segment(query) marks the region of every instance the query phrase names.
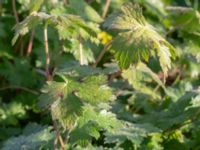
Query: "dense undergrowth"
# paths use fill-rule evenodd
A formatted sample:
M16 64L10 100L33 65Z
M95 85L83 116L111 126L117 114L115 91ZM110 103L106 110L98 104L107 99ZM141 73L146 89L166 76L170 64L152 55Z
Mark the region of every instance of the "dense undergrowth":
M200 5L197 0L92 0L0 0L0 150L72 149L89 149L159 150L200 150L200 92L199 87L200 81L199 77L200 69Z

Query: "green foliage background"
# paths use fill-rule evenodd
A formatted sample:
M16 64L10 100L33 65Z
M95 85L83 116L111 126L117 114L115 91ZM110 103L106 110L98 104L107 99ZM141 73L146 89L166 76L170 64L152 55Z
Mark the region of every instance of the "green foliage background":
M73 149L81 150L85 149L92 150L100 149L151 150L200 150L200 77L200 4L198 0L33 0L0 0L0 149L4 150ZM45 44L48 44L50 62L48 65L47 56ZM28 47L32 41L31 52ZM109 6L106 13L106 2Z

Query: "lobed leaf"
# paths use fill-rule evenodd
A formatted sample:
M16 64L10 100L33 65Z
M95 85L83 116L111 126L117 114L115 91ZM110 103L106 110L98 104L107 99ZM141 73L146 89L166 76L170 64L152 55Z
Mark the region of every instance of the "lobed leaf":
M142 14L142 9L136 4L130 3L126 3L128 4L123 5L119 11L114 13L108 18L104 24L104 26L110 29L117 29L118 33L112 44L112 48L116 51L115 53L115 57L119 62L120 68L128 68L132 63L136 63L141 60L148 61L149 57L155 53L159 59L161 67L166 76L167 72L171 67L171 60L174 56L175 50L166 40L157 33L153 26L150 25L145 19Z

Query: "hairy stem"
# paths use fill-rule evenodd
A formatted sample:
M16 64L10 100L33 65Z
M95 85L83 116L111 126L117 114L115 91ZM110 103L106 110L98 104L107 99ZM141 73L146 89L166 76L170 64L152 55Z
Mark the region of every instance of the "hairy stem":
M46 64L45 71L46 69L47 80L51 80L51 76L49 70L50 58L49 53L48 38L48 34L47 30L48 26L46 25L45 24L44 31L44 44L46 59Z
M83 59L83 46L81 36L79 39L79 45L80 59L80 65L83 65L84 64Z
M105 18L108 12L109 7L111 2L111 0L106 0L106 3L103 9L102 18Z
M32 50L33 43L35 31L34 29L31 33L29 42L27 50L27 56L29 56L31 54Z

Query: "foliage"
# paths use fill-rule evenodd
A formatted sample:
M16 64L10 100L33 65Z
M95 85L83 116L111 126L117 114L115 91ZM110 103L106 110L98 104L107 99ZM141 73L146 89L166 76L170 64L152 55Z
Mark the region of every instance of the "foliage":
M199 33L200 29L200 6L197 1L181 0L110 0L38 0L34 1L28 0L0 1L0 149L5 150L67 149L72 150L134 149L145 150L187 150L200 149L200 96L199 79L200 71L199 67L200 57Z
M18 150L25 149L36 149L41 148L46 146L44 145L48 145L48 142L54 138L55 134L56 133L50 133L50 127L41 127L40 125L34 124L30 124L26 127L25 127L23 135L21 135L17 137L9 139L4 145L3 150L9 150L14 149Z
M167 73L168 69L170 69L171 59L169 58L173 57L175 51L173 47L158 34L150 24L148 24L142 14L142 10L141 9L138 5L130 3L126 3L128 4L123 5L119 12L115 13L108 18L104 25L110 29L116 29L120 31L121 31L116 38L113 43L113 49L117 50L116 57L118 61L119 59L120 65L120 66L124 68L128 68L132 62L137 62L141 60L149 61L148 60L149 56L152 52L150 51L155 50L159 59L161 67L165 74Z

